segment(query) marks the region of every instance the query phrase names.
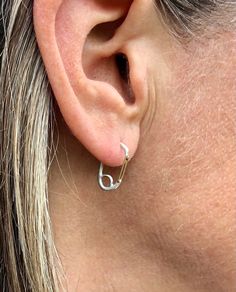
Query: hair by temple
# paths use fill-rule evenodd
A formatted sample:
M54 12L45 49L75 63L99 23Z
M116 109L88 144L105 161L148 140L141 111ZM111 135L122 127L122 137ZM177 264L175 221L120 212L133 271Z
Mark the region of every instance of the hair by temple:
M188 36L195 35L205 29L206 31L210 26L214 26L214 29L224 28L228 29L232 28L233 23L235 23L235 12L236 2L229 0L155 0L155 5L160 12L163 16L164 20L169 26L174 34L178 36Z

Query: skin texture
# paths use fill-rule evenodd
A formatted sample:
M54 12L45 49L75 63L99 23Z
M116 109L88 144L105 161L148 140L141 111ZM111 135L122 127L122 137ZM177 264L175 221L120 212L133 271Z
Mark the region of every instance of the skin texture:
M58 126L57 154L51 166L49 177L49 195L51 216L56 244L65 273L64 283L69 291L125 291L146 292L236 291L236 176L235 172L236 164L235 116L236 110L235 87L236 57L235 34L231 32L209 30L207 35L198 36L185 43L181 43L171 36L151 1L121 1L116 5L103 1L60 1L49 1L37 0L35 6L34 18L37 38L41 52L55 96ZM121 187L116 192L104 193L98 187L96 177L100 160L112 167L122 163L123 153L114 144L120 140L127 143L131 150L132 159ZM129 60L132 90L135 96L134 105L124 101L128 93L121 87L122 81L114 64L114 55L119 51L125 53ZM108 20L118 20L121 16L123 21L118 23L118 30L112 31L105 26L91 32L91 28ZM109 169L109 173L117 176L119 169ZM85 6L89 8L89 13L83 16ZM80 103L80 107L74 104L75 97ZM101 94L97 100L97 91ZM77 56L78 50L83 52ZM87 146L93 142L93 147Z

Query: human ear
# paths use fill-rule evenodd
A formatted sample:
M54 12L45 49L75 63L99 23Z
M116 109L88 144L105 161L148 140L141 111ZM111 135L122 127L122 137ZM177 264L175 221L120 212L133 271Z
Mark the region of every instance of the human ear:
M139 28L131 25L135 23L137 6L134 1L123 0L119 1L115 0L34 0L34 23L37 41L54 95L64 119L74 136L99 160L109 166L118 166L122 164L125 155L120 147L120 141L128 146L131 158L137 149L140 132L140 123L144 115L147 104L147 99L143 85L145 77L139 62L134 42L138 43L139 37Z

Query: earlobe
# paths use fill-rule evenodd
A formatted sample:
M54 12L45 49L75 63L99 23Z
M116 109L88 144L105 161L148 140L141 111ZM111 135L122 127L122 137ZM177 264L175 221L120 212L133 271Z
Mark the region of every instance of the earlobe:
M116 33L123 24L132 6L132 1L80 0L34 0L34 21L37 40L54 95L64 119L74 136L100 161L110 166L118 166L123 163L124 155L120 145L121 141L129 147L130 157L134 155L138 144L139 136L139 126L142 115L145 111L146 101L141 99L136 100L135 93L129 74L131 69L128 58L121 54L125 39L120 37L116 39Z

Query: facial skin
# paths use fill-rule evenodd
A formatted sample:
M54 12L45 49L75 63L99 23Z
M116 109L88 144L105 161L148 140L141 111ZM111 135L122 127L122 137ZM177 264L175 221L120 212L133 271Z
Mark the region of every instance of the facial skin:
M235 291L236 287L236 159L235 120L236 106L235 89L236 58L235 33L222 31L200 35L184 43L179 42L170 33L151 1L120 1L117 5L103 1L49 1L37 0L34 17L37 39L55 96L59 136L57 154L50 168L49 181L49 191L50 209L56 245L65 273L64 283L69 291L122 291L148 292ZM97 183L97 174L100 160L111 166L122 164L123 152L106 157L103 153L114 146L116 132L131 149L132 158L121 186L117 191L105 193L100 190ZM114 56L117 51L125 53L129 60L131 84L135 97L134 105L127 103L123 106L117 94L113 92L107 84L125 99L127 92L122 87L123 82L114 65ZM88 118L104 121L96 130L93 139L94 147L88 147L90 141L83 127L79 124L83 111L78 108L73 113L69 104L74 102L68 86L72 88L83 108L89 111ZM93 21L104 23L112 15L113 20L123 16L123 20L111 39L106 40L111 33L105 26L89 35L85 27L95 27ZM99 89L104 94L90 104L96 87L85 87L90 80L96 81L95 86L104 81L104 87ZM86 116L82 122L87 125L87 132L93 133L94 122L89 123ZM107 131L111 136L111 144L102 143ZM105 170L117 177L119 168ZM85 5L90 9L88 15L83 16ZM56 54L54 41L57 45L60 54ZM65 81L64 75L69 79L69 86ZM77 27L82 18L85 23ZM114 117L115 123L107 123ZM75 5L84 5L81 10ZM116 147L110 151L115 154ZM46 19L48 26L43 26ZM77 56L79 50L84 52Z

